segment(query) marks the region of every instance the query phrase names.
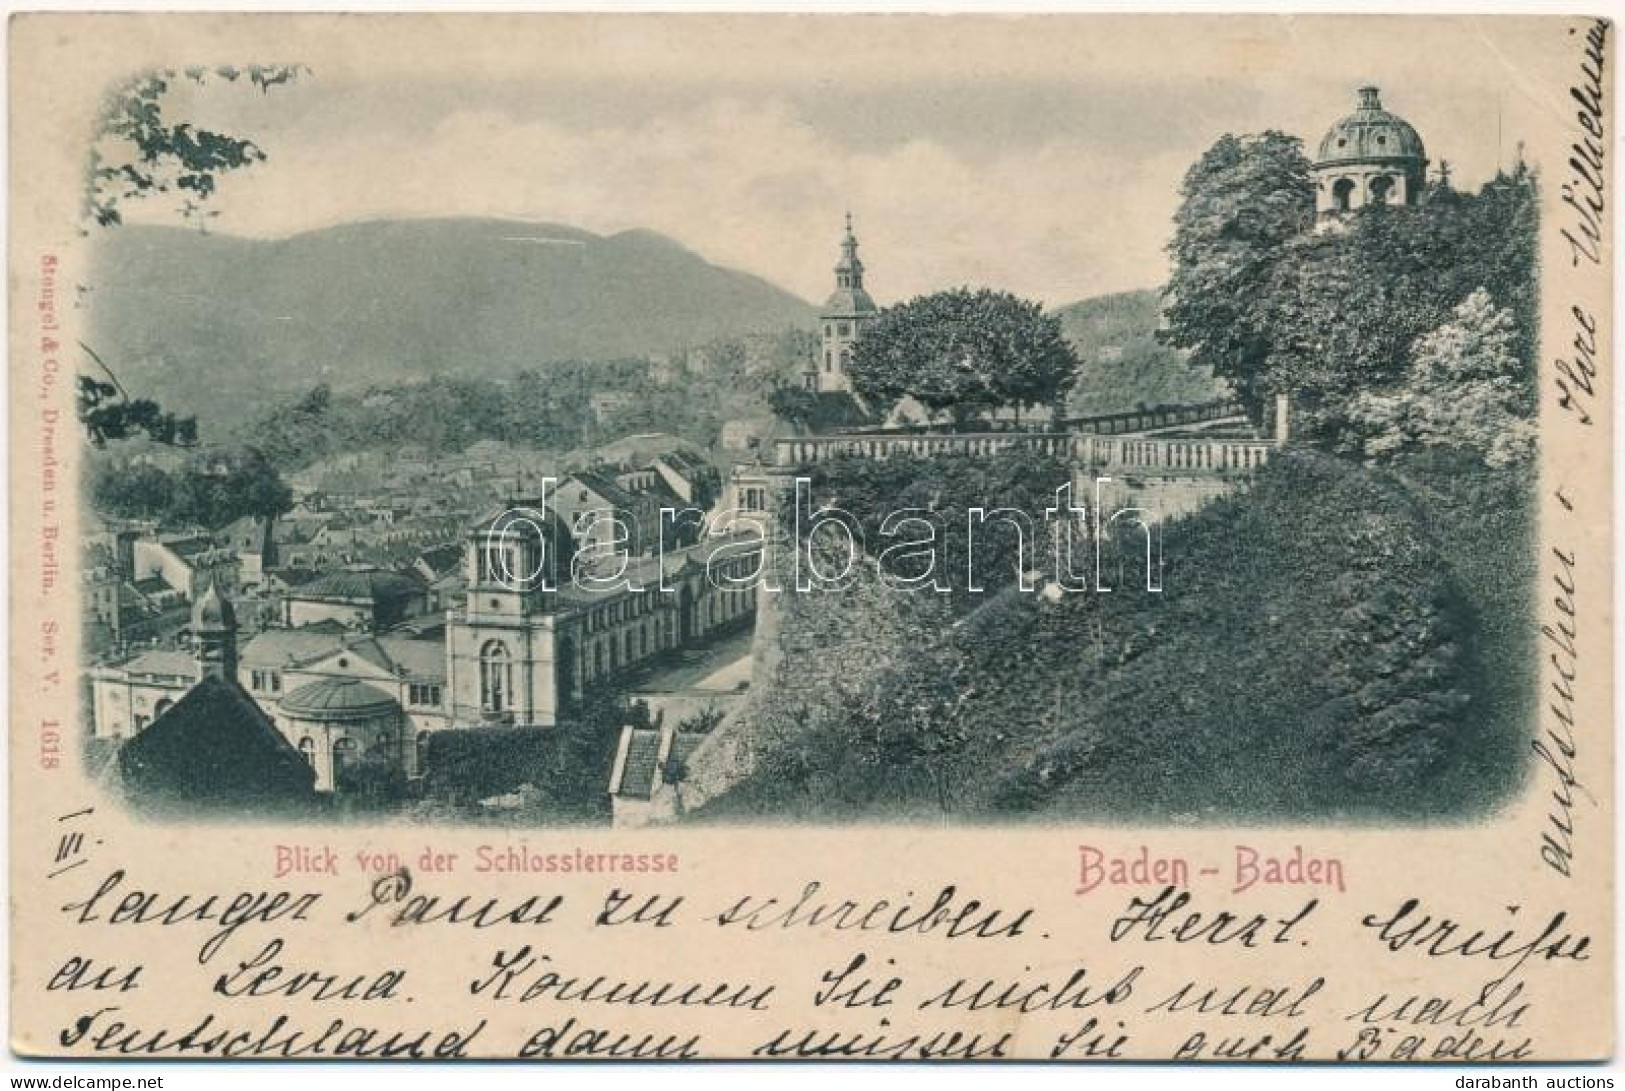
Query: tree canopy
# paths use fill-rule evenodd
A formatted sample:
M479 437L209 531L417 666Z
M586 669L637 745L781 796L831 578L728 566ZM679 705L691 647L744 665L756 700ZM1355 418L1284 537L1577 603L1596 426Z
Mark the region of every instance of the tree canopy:
M1222 136L1185 175L1170 248L1174 271L1165 289L1164 338L1172 345L1190 350L1190 364L1231 382L1239 398L1257 414L1267 393L1262 380L1271 345L1271 331L1256 306L1275 273L1287 243L1304 235L1313 224L1314 200L1309 163L1297 138L1273 130L1256 136Z
M1449 322L1459 304L1481 288L1494 306L1507 309L1511 323L1509 381L1517 390L1511 400L1527 416L1534 408L1536 194L1534 177L1521 165L1470 195L1431 185L1417 206L1369 206L1351 214L1338 230L1312 234L1313 200L1308 163L1294 138L1268 132L1258 137L1222 137L1187 174L1171 248L1175 268L1165 292L1165 340L1190 350L1190 362L1230 381L1257 420L1270 393L1291 391L1294 407L1293 435L1331 450L1359 451L1365 433L1354 404L1374 391L1398 397L1410 377L1413 345Z
M86 170L84 208L86 219L106 228L123 222L121 207L124 201L178 191L187 198L181 212L188 218L204 217L204 204L215 192L220 175L266 160L266 153L250 139L201 128L164 113L172 91L185 82L200 86L212 79L231 84L241 81L262 91L294 81L305 69L297 64L150 70L132 76L107 94L97 121Z
M217 528L243 516L270 517L283 514L292 509L292 492L262 453L249 446L202 451L190 457L184 465L171 472L141 459L93 462L89 482L91 502L103 514L125 518L155 519L168 524Z
M1363 428L1363 452L1370 457L1386 457L1402 451L1431 447L1451 447L1471 452L1491 467L1510 466L1526 459L1534 452L1534 426L1523 408L1518 379L1522 368L1516 354L1517 327L1509 310L1496 307L1487 291L1478 289L1457 307L1450 321L1419 339L1412 354L1410 373L1399 391L1371 390L1358 394L1350 404L1350 423Z
M934 413L946 413L959 421L999 407L1025 408L1058 402L1075 383L1080 364L1056 317L1045 313L1041 305L1004 292L960 288L921 296L883 311L858 337L848 369L855 390L873 405L888 407L909 396Z
M250 139L201 128L166 115L165 107L175 86L186 83L202 86L213 78L232 85L241 81L262 91L291 82L308 69L298 65L253 65L241 68L227 65L214 68L157 69L137 73L112 89L103 100L90 145L84 176L83 220L106 229L122 223L124 202L177 191L184 195L181 217L202 223L217 213L205 209L222 175L265 160L267 154ZM93 446L140 435L166 445L189 447L197 441L196 419L178 417L149 398L129 398L109 366L87 346L80 345L111 382L80 373L77 386L77 416Z

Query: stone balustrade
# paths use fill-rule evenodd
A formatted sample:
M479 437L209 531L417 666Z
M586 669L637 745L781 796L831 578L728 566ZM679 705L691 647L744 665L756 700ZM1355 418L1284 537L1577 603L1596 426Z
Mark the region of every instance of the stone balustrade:
M915 434L858 432L781 439L776 442L775 463L784 468L805 467L849 456L881 460L896 457L926 458L993 455L1012 450L1024 450L1065 460L1096 473L1167 476L1235 476L1249 474L1265 464L1277 446L1270 440L1168 438L1064 432L992 432Z

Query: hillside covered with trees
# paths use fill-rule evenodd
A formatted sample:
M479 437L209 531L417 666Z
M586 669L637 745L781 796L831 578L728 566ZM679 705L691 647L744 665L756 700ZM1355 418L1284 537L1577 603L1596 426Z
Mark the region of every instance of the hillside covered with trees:
M631 433L660 431L675 434L703 449L714 445L726 420L764 418L769 392L800 372L811 350L811 335L793 327L776 332L711 341L665 361L663 382L651 377L657 365L649 359L569 360L525 369L511 378L441 376L423 381L347 391L321 384L272 406L246 428L247 439L282 469L294 469L339 452L397 449L408 443L433 456L454 453L487 438L556 452L591 446ZM607 409L594 406L596 395L620 396Z

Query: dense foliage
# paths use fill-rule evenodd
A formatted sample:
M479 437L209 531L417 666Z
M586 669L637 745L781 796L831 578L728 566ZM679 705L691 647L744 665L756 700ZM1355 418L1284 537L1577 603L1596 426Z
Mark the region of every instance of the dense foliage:
M122 518L151 519L165 525L219 528L243 516L269 517L283 514L292 509L292 492L263 454L254 447L239 447L200 452L189 457L183 465L170 472L148 461L103 459L92 463L88 474L91 505L101 514Z
M297 65L255 65L242 68L231 66L152 70L136 74L112 89L104 99L91 144L84 192L85 217L104 227L122 223L121 203L128 200L177 191L186 197L185 215L195 217L216 189L220 176L265 160L267 154L250 139L205 129L165 114L172 91L183 84L202 85L213 79L232 85L241 81L262 91L294 81L306 69Z
M855 345L848 369L855 390L876 407L891 407L906 395L930 410L961 420L995 408L1012 407L1018 410L1060 402L1073 385L1080 365L1055 316L1046 314L1040 305L1003 292L962 288L921 296L885 310L864 328Z
M1106 415L1160 405L1190 405L1214 401L1229 395L1226 383L1190 365L1182 351L1160 341L1155 334L1161 320L1159 293L1147 290L1101 296L1059 308L1056 313L1078 357L1088 362L1068 396L1068 415L1076 416Z
M1056 491L1070 481L1070 469L1060 460L1024 451L1013 451L985 459L955 458L933 460L901 456L881 460L853 457L830 460L811 467L808 475L810 508L796 528L805 535L815 529L811 514L830 507L853 516L870 562L896 584L920 582L957 609L967 609L988 593L1016 582L1019 573L1042 567L1051 548L1044 511L1056 504Z
M1432 185L1416 207L1369 206L1350 216L1338 230L1310 234L1314 205L1306 160L1294 139L1273 132L1259 137L1222 137L1186 177L1171 250L1175 268L1166 291L1166 340L1191 351L1190 363L1229 380L1257 416L1271 393L1286 390L1294 398L1294 433L1330 450L1360 451L1368 430L1352 402L1372 394L1409 398L1416 351L1424 338L1457 319L1456 309L1477 291L1510 316L1509 351L1517 366L1506 371L1520 417L1533 416L1536 329L1536 189L1534 177L1521 165L1471 195Z
M1243 402L1259 413L1267 392L1263 380L1271 346L1270 331L1256 310L1290 241L1302 237L1314 221L1314 199L1309 163L1297 138L1273 131L1250 137L1223 136L1191 167L1184 178L1170 251L1174 270L1165 291L1165 339L1172 345L1190 350L1191 366L1230 382Z
M627 708L602 699L550 728L495 726L433 732L429 737L423 764L425 806L465 813L477 810L480 801L520 791L528 797L523 817L549 821L585 821L608 816L606 788L621 725L648 726L647 707Z
M295 399L272 408L247 430L251 441L284 470L301 467L336 453L364 450L397 450L409 444L432 457L458 452L484 439L556 452L585 448L629 434L667 431L705 449L716 443L724 421L766 417L769 392L781 385L787 375L805 365L810 335L789 330L759 339L753 356L739 340L719 340L706 347L704 371L687 370L678 380L661 386L650 382L648 359L568 360L526 369L511 379L444 376L361 391L342 392L322 383ZM596 395L624 395L607 409L593 404Z
M129 398L114 384L81 374L77 378L77 416L92 447L101 448L111 441L142 437L168 446L189 447L197 443L197 423L195 418L179 417L148 398Z
M1486 291L1478 289L1457 307L1451 321L1419 339L1413 350L1410 374L1400 383L1354 394L1346 411L1351 437L1359 437L1367 457L1385 459L1397 452L1448 446L1472 452L1492 467L1511 466L1528 460L1534 452L1535 429L1527 411L1528 371L1516 355L1517 328L1509 311L1495 307Z
M1176 268L1166 294L1166 340L1197 369L1229 384L1259 419L1278 390L1293 395L1293 440L1240 490L1163 527L1163 591L1145 594L1120 577L1113 592L1023 593L1003 580L1001 593L979 597L924 595L890 586L871 570L840 595L785 596L775 662L755 694L759 772L711 806L714 814L767 812L833 818L958 814L1200 821L1417 818L1470 813L1502 802L1526 769L1522 734L1533 693L1531 614L1536 565L1533 457L1536 358L1535 180L1522 166L1471 195L1433 186L1418 207L1372 207L1316 234L1308 164L1294 138L1270 134L1220 140L1188 174L1171 250ZM927 465L833 463L821 468L820 497L853 512L939 501L975 479L980 460L940 458ZM1037 466L998 484L1039 494L1052 484ZM1128 563L1125 540L1107 543L1105 570Z

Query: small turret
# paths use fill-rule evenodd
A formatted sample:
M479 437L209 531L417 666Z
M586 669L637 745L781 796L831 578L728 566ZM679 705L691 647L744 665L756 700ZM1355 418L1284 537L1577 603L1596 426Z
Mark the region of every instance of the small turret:
M236 647L237 621L232 603L220 592L217 580L211 580L207 590L193 604L191 623L199 680L210 677L217 677L234 682L237 672L237 651Z

